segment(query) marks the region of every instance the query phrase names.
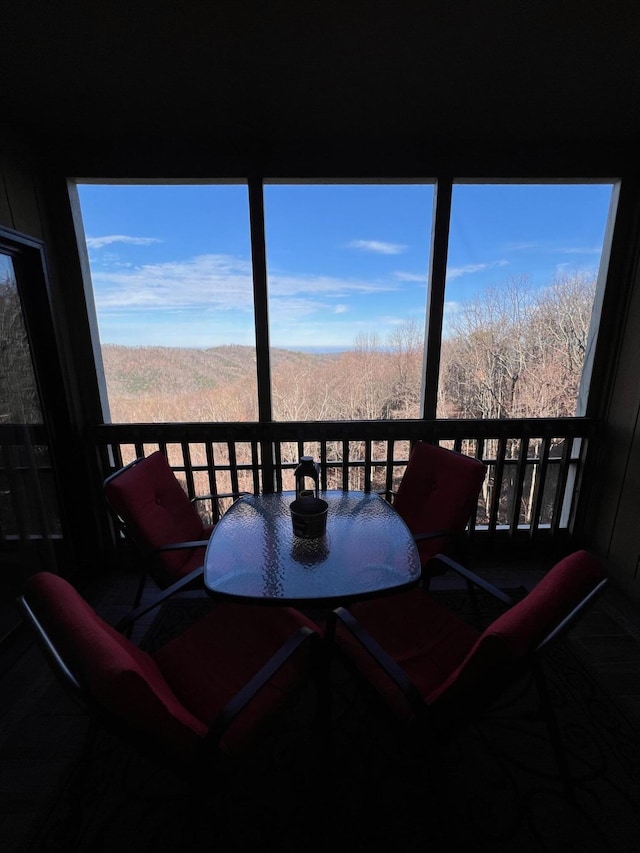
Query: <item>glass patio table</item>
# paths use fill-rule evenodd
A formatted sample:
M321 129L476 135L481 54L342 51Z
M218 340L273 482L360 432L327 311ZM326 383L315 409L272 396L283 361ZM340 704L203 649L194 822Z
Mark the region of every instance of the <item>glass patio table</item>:
M409 529L390 504L376 494L357 491L321 491L319 496L328 502L326 534L318 539L303 539L293 535L289 504L295 499L295 491L240 497L225 513L215 527L206 550L204 566L204 586L210 594L261 603L308 605L333 605L415 585L420 578L421 571L419 555Z

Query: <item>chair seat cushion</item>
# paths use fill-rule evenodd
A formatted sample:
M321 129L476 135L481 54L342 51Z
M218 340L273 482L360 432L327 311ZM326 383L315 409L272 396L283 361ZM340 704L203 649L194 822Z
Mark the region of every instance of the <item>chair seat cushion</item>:
M229 701L299 627L305 626L318 633L317 625L292 608L257 606L226 602L215 605L211 611L155 653L154 659L177 697L199 719L210 725ZM247 707L225 734L220 745L226 752L235 752L248 748L258 734L260 726L271 712L283 706L296 691L308 671L306 646L284 665Z
M421 588L417 587L402 593L362 602L352 606L350 610L357 620L376 640L388 654L396 660L427 702L435 696L449 675L464 659L478 638L479 632L453 612L438 603ZM388 678L356 641L344 630L339 628L339 643L355 661L358 667L386 698L400 716L405 717L409 710Z
M581 550L571 554L557 563L525 597L494 620L479 637L463 661L450 674L437 693L431 699L443 717L467 716L478 710L500 692L500 686L506 684L513 672L523 668L528 658L551 631L555 629L605 576L603 563L588 552Z
M495 697L553 629L557 627L604 577L604 568L600 561L585 551L578 551L563 559L519 602L499 616L481 633L435 601L420 587L403 594L364 602L353 607L352 612L358 621L399 665L421 694L432 715L447 725L470 718ZM383 694L399 716L406 718L408 711L393 683L343 628L339 636L340 642L368 678Z

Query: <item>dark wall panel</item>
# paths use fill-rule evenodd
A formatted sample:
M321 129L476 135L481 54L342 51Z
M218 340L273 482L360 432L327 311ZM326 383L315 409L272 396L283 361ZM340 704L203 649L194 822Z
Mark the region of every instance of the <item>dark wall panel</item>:
M20 232L39 239L43 239L43 228L40 209L33 174L29 163L23 152L17 152L13 146L9 145L4 152L0 151L0 224Z

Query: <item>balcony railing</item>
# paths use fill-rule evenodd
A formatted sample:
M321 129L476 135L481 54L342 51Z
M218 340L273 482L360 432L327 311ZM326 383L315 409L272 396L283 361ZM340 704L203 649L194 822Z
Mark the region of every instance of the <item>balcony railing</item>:
M321 487L335 489L394 490L405 469L412 443L421 440L437 443L481 459L489 469L469 529L477 551L499 544L504 557L515 544L541 548L541 554L555 543L563 549L568 538L580 538L581 499L589 476L587 450L594 447L597 422L583 418L482 421L406 421L124 424L98 425L87 438L87 450L95 454L97 516L110 528L106 505L101 499L101 478L138 456L162 449L189 496L237 491L254 493L294 489L293 472L301 455L310 454L321 463ZM41 424L19 427L0 426L0 543L20 543L43 554L43 565L55 566L54 543L64 544L64 532L45 428ZM225 500L204 505L210 520L216 520L229 502ZM123 544L112 529L114 548Z
M533 541L570 533L584 475L587 446L595 437L595 421L583 418L462 421L406 421L126 424L97 426L91 440L96 444L104 476L135 458L161 448L190 497L200 494L243 490L254 493L294 489L293 472L300 456L308 453L321 463L321 488L375 490L395 490L405 469L411 445L417 440L431 441L478 458L486 464L489 471L469 528L474 538L518 537ZM220 511L216 504L207 509L213 521Z

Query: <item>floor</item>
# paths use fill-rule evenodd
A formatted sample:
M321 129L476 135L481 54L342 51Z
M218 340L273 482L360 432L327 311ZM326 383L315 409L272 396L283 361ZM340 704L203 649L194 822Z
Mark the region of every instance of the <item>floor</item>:
M50 797L64 781L77 754L86 729L86 719L57 685L28 632L24 629L0 655L0 849L6 853L29 850L24 845L34 821ZM584 661L618 702L630 721L640 730L640 608L632 606L626 599L610 586L574 629ZM125 575L115 575L95 582L86 594L101 615L113 625L127 612L133 598L135 578ZM501 587L532 586L540 576L540 568L522 567L518 574L475 566ZM434 586L445 588L455 583L449 575L434 579ZM155 615L152 611L139 625L136 637L144 632ZM146 594L153 595L153 587Z

